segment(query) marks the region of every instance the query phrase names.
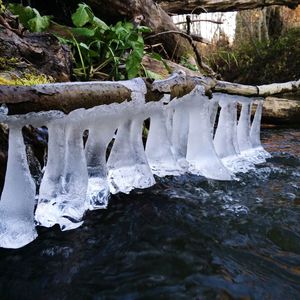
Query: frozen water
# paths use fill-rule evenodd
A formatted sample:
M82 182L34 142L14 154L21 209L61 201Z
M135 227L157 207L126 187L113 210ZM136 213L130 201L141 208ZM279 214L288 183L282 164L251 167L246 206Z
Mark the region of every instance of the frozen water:
M159 102L160 103L155 103L155 109L152 111L150 119L150 127L146 144L146 154L148 161L153 173L157 175L162 177L168 175L179 175L182 171L180 166L178 165L173 153L171 144L170 135L168 134L166 118L167 118L166 110L164 108L163 103Z
M0 247L9 248L19 248L31 242L37 237L37 233L35 229L34 218L35 192L35 185L30 173L27 160L24 142L22 134L22 125L16 124L11 124L9 131L9 144L7 168L4 186L0 203Z
M128 193L135 188L146 188L152 186L155 182L154 178L146 158L142 138L143 122L146 117L144 110L145 110L145 96L146 88L143 81L139 80L135 86L135 89L132 94L133 101L126 104L123 109L121 117L119 114L120 124L118 128L114 143L107 162L108 170L108 178L111 192L115 193L119 192Z
M107 164L109 169L109 174L108 176L110 184L110 189L112 193L122 192L124 193L128 193L135 188L145 188L154 184L155 182L146 158L143 146L142 137L142 131L143 119L137 119L133 120L125 120L118 129L114 144L111 151Z
M86 155L89 179L88 178L87 200L90 210L101 208L105 208L107 205L110 191L109 186L107 179L108 172L106 164L106 150L109 143L112 139L114 135L116 128L109 120L103 119L94 124L89 127L89 136L86 145Z
M250 169L254 168L253 164L241 156L240 153L237 138L237 104L234 96L225 94L217 94L217 98L219 99L219 104L221 108L218 124L215 135L214 140L214 145L217 153L222 160L223 164L231 171L235 173L240 172L246 172Z
M85 199L86 195L88 178L87 169L83 145L83 140L82 136L84 128L82 117L83 118L85 109L80 109L72 112L62 120L51 121L48 125L49 136L48 149L48 159L43 178L41 184L38 204L35 217L38 224L48 227L59 224L62 230L67 230L75 228L82 224L82 217L87 207Z
M238 144L240 151L244 151L252 148L252 146L250 140L250 129L251 119L250 121L251 115L251 100L246 98L247 97L237 97L237 98L240 102L242 106L238 123L237 130L237 136Z
M218 124L215 135L214 139L214 143L215 149L220 158L222 158L230 156L234 156L238 154L236 150L237 150L235 146L234 137L236 133L236 121L237 123L236 114L236 102L232 98L232 96L228 95L223 95L222 99L218 102L221 108Z
M188 107L189 109L189 128L186 160L190 163L190 172L194 174L199 174L212 179L227 180L231 180L231 175L222 162L216 153L214 148L211 131L211 123L209 111L209 100L204 94L204 90L202 86L197 86L190 95Z

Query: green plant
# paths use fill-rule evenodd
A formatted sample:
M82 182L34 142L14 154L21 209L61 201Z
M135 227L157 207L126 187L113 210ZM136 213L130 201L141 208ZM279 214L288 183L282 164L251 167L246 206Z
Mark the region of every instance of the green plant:
M248 84L256 84L254 85L276 82L282 82L292 80L297 80L300 76L300 29L295 28L282 33L282 35L269 41L255 41L255 43L248 41L230 46L224 46L213 51L211 51L207 57L209 65L215 70L222 75L225 80Z
M144 41L142 35L143 32L149 32L149 28L142 26L134 27L133 23L125 22L119 22L115 25L109 26L101 20L95 16L88 4L80 3L76 11L72 16L72 21L75 27L70 29L72 38L68 39L64 38L60 38L61 42L71 45L74 55L76 63L76 67L74 71L77 76L86 79L93 77L109 76L116 80L127 78L130 79L136 77L140 71L142 58L144 53Z
M50 24L51 16L41 16L39 12L35 8L31 8L30 6L25 7L20 4L14 4L10 3L8 6L9 10L19 17L20 22L22 23L25 28L32 32L40 32L44 31L48 28Z

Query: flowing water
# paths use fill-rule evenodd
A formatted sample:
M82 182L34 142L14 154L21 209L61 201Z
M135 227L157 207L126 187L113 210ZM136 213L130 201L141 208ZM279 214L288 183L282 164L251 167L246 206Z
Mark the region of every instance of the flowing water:
M129 195L119 194L112 196L108 209L87 213L83 227L63 233L56 227L50 229L38 228L39 238L24 248L17 250L0 249L0 299L118 299L122 300L145 299L225 299L279 299L300 299L300 131L296 129L266 129L262 131L264 147L272 153L273 157L253 171L238 176L240 181L224 182L212 181L196 176L190 175L157 179L158 184L146 190L136 190Z

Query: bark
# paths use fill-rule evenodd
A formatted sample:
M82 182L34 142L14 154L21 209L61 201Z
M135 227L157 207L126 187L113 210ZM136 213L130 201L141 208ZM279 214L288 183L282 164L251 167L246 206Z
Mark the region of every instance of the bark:
M300 4L300 0L237 0L188 0L184 1L176 0L158 0L157 2L161 7L164 10L169 13L178 14L188 14L194 11L195 13L208 12L217 12L236 11L264 7L274 5L284 5L294 9Z
M14 57L26 62L28 67L39 74L41 73L52 76L57 81L69 81L71 72L71 55L68 49L60 44L57 38L51 34L43 33L28 33L24 34L0 25L0 57L5 57L10 58Z
M120 103L126 100L130 100L130 91L120 83L116 82L79 82L75 83L67 83L51 84L31 86L0 86L0 104L4 103L8 106L10 114L20 114L35 111L60 110L66 113L78 108L90 108L97 105L109 104L116 102ZM190 92L198 83L205 87L207 95L214 92L220 92L248 96L264 96L293 91L300 89L300 80L283 83L276 83L267 85L255 86L243 85L227 82L214 80L208 77L187 76L181 71L164 80L158 80L151 83L145 80L148 91L146 97L146 101L156 101L161 99L164 93L170 93L172 97L180 97Z

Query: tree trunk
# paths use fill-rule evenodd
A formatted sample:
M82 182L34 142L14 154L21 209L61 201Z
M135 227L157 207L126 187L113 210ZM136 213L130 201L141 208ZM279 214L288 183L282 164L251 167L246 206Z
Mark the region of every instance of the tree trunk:
M256 8L274 5L284 5L294 9L300 4L300 0L216 0L188 0L184 1L178 0L157 0L156 2L160 5L162 9L168 13L179 14L188 14L194 11L195 13L206 12L215 12L236 11Z

